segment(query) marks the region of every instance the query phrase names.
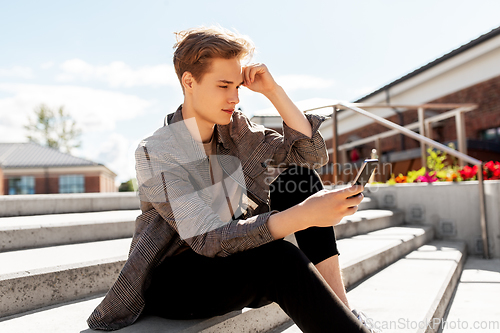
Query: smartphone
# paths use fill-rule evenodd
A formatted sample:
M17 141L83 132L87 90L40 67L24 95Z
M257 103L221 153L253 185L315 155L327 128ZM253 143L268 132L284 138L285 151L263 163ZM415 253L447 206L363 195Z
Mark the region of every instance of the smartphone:
M375 171L378 165L378 159L366 159L358 172L352 183L352 185L360 185L365 186L365 185L369 180L372 175ZM352 196L348 198L355 197L353 196Z

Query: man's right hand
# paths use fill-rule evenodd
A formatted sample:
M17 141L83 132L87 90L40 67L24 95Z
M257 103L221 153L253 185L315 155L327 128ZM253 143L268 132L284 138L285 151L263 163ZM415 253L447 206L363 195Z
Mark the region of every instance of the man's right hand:
M353 186L339 190L328 190L324 189L315 193L299 204L278 213L270 216L267 222L268 227L274 239L283 238L290 234L313 226L324 227L333 226L339 223L343 217L354 214L363 198L362 192L364 187L360 185Z
M307 217L306 228L312 226L326 227L327 226L333 226L339 223L343 217L354 214L357 210L359 205L364 197L362 192L365 188L359 184L339 190L328 190L324 189L315 193L298 205L302 207Z

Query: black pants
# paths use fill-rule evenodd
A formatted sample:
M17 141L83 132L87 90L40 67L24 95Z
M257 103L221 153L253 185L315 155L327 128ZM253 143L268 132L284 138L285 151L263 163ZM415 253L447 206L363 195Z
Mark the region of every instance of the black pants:
M152 314L171 319L187 319L211 317L247 307L258 307L275 302L288 314L303 332L368 332L350 312L327 284L313 264L318 263L327 258L338 253L333 228L309 228L295 234L300 249L283 239L274 241L256 248L225 257L208 258L189 250L167 259L153 272L153 280L146 294L146 313ZM300 167L291 167L281 174L271 186L271 209L284 210L299 203L312 194L323 188L322 182L312 170Z

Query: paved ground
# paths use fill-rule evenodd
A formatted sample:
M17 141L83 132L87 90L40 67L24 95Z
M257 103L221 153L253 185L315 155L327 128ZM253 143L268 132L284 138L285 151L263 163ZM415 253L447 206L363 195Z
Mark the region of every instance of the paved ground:
M485 260L480 258L470 257L467 261L463 272L447 318L440 324L444 326L443 333L462 332L476 332L480 333L493 332L500 332L500 259Z

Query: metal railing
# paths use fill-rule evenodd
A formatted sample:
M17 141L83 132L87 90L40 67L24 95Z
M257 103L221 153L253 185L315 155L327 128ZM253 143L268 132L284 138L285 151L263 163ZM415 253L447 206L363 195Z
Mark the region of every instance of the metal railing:
M477 172L479 191L480 221L483 246L483 257L489 258L488 234L487 230L486 211L485 196L482 167L483 162L431 139L423 135L417 133L408 128L401 126L379 116L365 110L353 103L339 102L339 103L306 110L304 112L327 108L333 108L332 119L333 134L332 137L332 144L333 180L335 184L338 182L338 172L336 167L338 164L338 153L337 110L350 110L369 118L382 125L392 130L394 134L401 133L420 142L423 145L427 145L445 152L455 157L464 162L479 166ZM468 105L458 104L460 105L449 104L448 107L455 107L460 109L453 110L457 115L457 120L460 120L459 130L464 134L463 120L459 118L462 112L468 111L476 107L475 105ZM391 107L403 107L405 106L383 105L376 106L374 105L359 105L365 107L380 107L384 108ZM430 108L433 106L429 104L420 106L419 113L423 117L423 108ZM439 119L444 119L445 116L438 115L432 120ZM420 123L420 129L422 134L424 128L421 120ZM431 119L428 119L427 126L429 128ZM463 143L459 142L460 148L463 148Z
M458 148L459 152L466 154L467 150L465 131L465 122L462 114L476 109L478 105L472 104L428 104L411 106L405 105L393 105L387 106L360 104L356 104L357 107L363 108L397 108L418 109L418 121L414 123L403 126L411 130L419 130L420 134L430 138L431 134L431 124L448 118L455 117L456 121ZM370 142L375 142L376 150L380 152L380 139L388 137L397 134L398 130L391 130L379 134L357 140L338 146L338 151L342 152L343 161L346 161L345 150ZM438 109L445 109L454 108L451 110L425 119L424 113L427 108ZM421 146L421 162L423 166L426 164L426 155L425 142ZM460 166L464 166L465 162L459 158Z

